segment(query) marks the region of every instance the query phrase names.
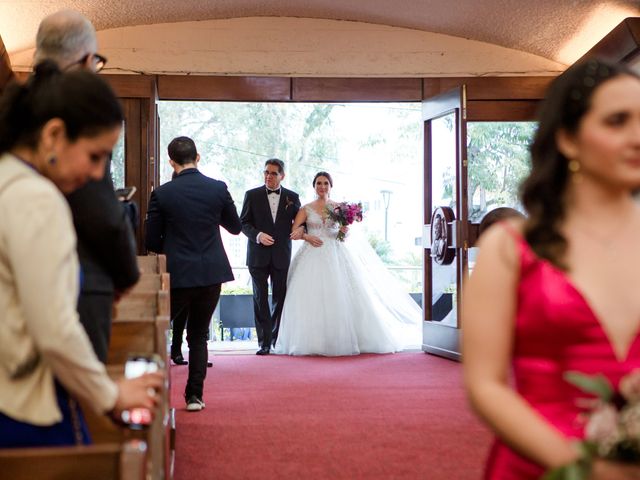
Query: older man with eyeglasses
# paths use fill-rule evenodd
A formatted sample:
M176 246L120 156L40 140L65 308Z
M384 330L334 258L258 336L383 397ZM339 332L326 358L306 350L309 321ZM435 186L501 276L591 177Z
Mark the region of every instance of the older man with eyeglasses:
M242 231L248 237L247 256L247 264L252 279L254 307L254 319L260 347L256 355L268 355L277 338L286 291L287 276L291 258L291 239L299 239L302 234L300 228L297 234L290 231L301 204L298 194L281 186L281 182L285 177L284 162L276 157L266 161L264 167L264 184L246 192L241 215ZM271 282L272 300L270 307L268 297L268 283Z
M103 179L99 181L93 181L68 196L78 239L78 254L82 271L81 288L78 309L80 319L100 360L106 363L111 329L111 316L114 299L136 283L140 274L137 266L135 237L129 220L122 205L115 194L108 161ZM97 53L97 42L95 29L89 20L77 11L63 10L52 14L43 19L37 32L34 65L46 60L54 61L63 70L82 68L97 72L103 69L107 59Z
M97 41L94 27L88 19L78 12L71 10L61 10L44 18L40 25L36 37L36 49L34 57L34 65L44 60L54 60L63 71L75 67L88 69L97 73L103 69L107 61L105 57L97 53Z

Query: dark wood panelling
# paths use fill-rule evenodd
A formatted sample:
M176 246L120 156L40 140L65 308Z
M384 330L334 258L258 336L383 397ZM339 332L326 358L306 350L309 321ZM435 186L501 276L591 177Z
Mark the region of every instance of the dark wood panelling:
M420 101L422 97L422 90L421 79L417 78L293 78L292 101L330 102L339 101L357 101L378 102L385 101L389 102L398 101Z
M427 99L465 84L467 85L467 100L538 100L543 98L549 84L555 77L550 76L530 77L455 77L433 78L424 78L423 99Z
M8 82L12 80L14 76L11 65L9 56L1 37L0 38L0 93Z
M155 77L148 75L125 75L101 74L101 76L108 81L118 97L123 98L148 98L150 94L152 86L155 81Z
M467 101L467 121L532 121L536 119L536 114L539 101Z
M25 82L30 74L32 72L14 72L15 78L17 81L21 82Z
M144 173L149 162L142 149L143 143L143 136L146 140L146 134L143 130L142 115L142 99L127 98L121 99L125 117L125 186L135 186L137 190L132 200L137 204L140 210L141 222L143 217L143 208L146 213L146 207L148 200ZM141 229L139 224L136 232L139 253L141 250Z
M156 165L155 160L155 135L153 130L155 129L155 109L153 113L153 121L150 117L151 113L150 98L140 99L140 134L141 139L140 144L140 182L141 187L139 208L140 210L140 215L138 231L138 252L141 254L146 251L144 247L144 220L146 216L152 186L155 182L154 178ZM153 165L150 159L154 159Z
M588 51L580 60L594 56L603 56L611 59L615 61L627 61L640 52L640 18L628 18L623 21L601 40Z
M225 101L289 101L291 97L291 79L280 77L227 77L162 75L158 77L158 95L161 100L202 100Z

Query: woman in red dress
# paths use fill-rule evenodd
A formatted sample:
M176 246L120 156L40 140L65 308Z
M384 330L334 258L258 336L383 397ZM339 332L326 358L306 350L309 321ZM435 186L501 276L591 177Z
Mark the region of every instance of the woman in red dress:
M585 437L579 400L587 395L563 380L564 372L603 373L616 388L622 376L640 366L640 295L637 288L640 277L640 206L632 196L640 187L640 78L625 67L596 59L574 65L553 82L540 112L539 127L531 147L532 170L522 189L522 201L529 215L526 220L507 220L491 227L481 238L479 256L466 290L463 319L463 342L465 381L472 406L497 436L484 474L487 479L522 480L539 478L546 470L574 462L579 455L575 442ZM592 478L606 480L640 478L640 467L597 460L592 467Z

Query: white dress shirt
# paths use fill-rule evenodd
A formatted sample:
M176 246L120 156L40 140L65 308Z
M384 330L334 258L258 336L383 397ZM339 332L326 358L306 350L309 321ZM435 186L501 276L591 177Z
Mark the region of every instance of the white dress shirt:
M265 192L267 196L274 225L276 220L277 212L280 200L280 196L282 191L280 186L276 189L280 193L273 193L269 194L268 190L265 186ZM260 237L263 232L259 232L256 237L256 242L260 244Z

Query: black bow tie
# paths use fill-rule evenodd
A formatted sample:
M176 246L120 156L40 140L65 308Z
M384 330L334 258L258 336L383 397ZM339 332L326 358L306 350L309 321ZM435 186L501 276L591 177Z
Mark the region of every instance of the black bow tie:
M267 189L268 194L277 194L279 195L281 191L280 190L280 189L273 190Z

